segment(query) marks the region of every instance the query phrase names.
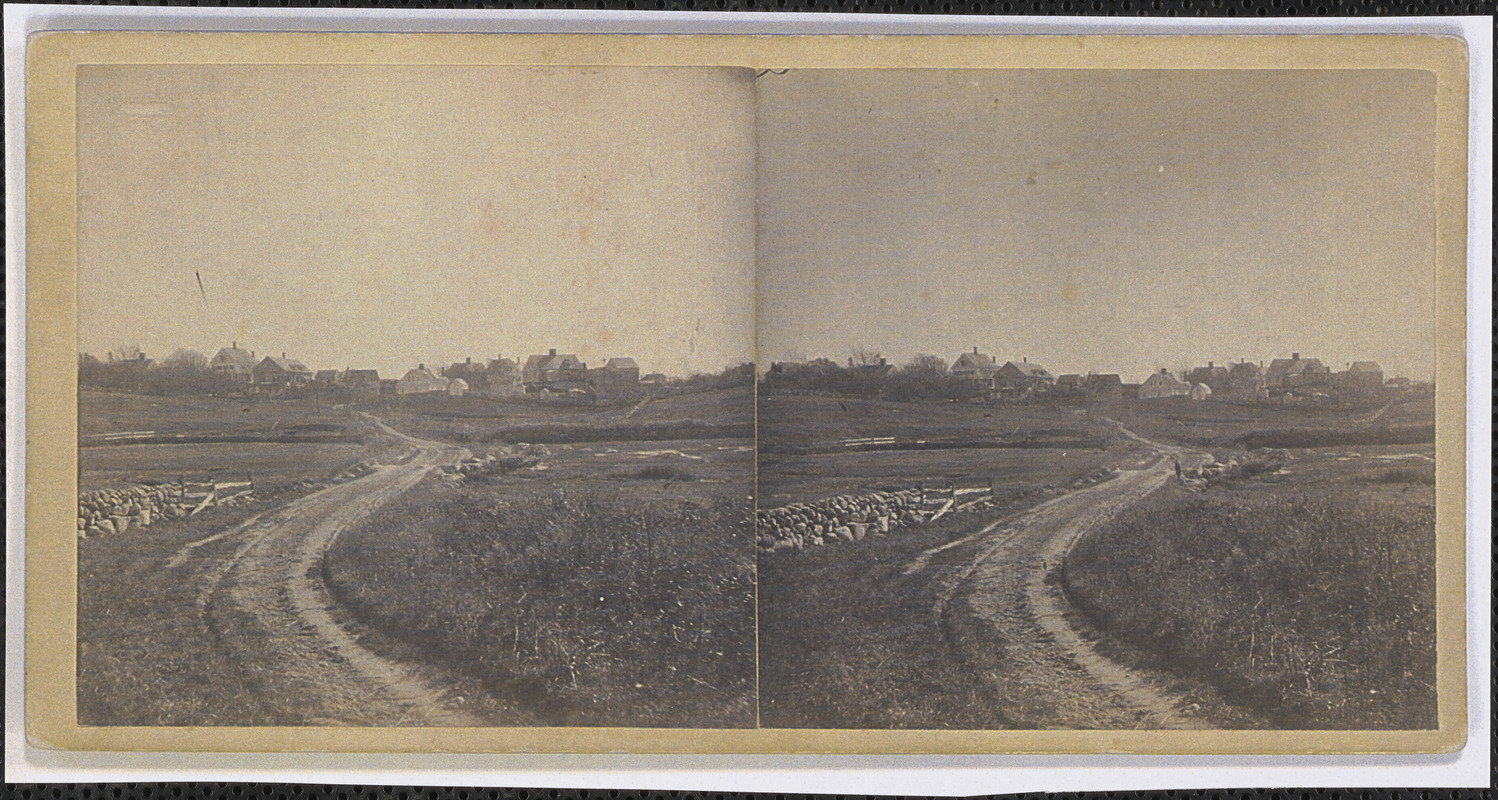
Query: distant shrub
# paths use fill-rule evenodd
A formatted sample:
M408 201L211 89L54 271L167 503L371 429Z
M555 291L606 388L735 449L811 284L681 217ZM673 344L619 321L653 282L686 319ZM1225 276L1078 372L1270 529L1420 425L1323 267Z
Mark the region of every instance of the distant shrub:
M678 466L672 465L649 465L628 473L629 477L638 479L684 481L693 481L697 478L690 472Z
M1433 423L1426 425L1411 425L1365 428L1277 428L1247 433L1238 440L1238 445L1246 449L1269 448L1300 448L1338 446L1366 446L1420 444L1435 442L1435 427Z
M1422 469L1410 467L1400 467L1386 470L1373 478L1370 482L1386 484L1416 484L1433 486L1435 482L1434 469Z

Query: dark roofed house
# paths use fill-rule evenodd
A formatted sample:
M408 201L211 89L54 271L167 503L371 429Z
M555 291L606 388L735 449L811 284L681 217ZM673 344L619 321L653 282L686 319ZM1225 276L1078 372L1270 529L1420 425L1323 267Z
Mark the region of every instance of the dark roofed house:
M252 372L253 382L258 386L268 387L279 386L286 387L302 385L312 380L313 374L307 367L297 360L286 357L284 353L281 357L267 356L256 365Z
M992 379L994 392L1000 397L1009 398L1019 398L1050 388L1055 379L1041 364L1029 362L1026 357L1020 362L1008 361L994 373Z
M616 396L633 394L640 389L640 369L635 359L628 357L609 358L601 368L587 370L588 383L604 394Z
M358 395L376 395L380 393L381 380L377 370L371 369L346 369L341 375L339 381L348 391Z
M481 362L475 363L471 357L467 357L464 362L457 362L442 370L441 375L451 380L462 379L469 390L482 391L486 385L486 366Z
M317 370L314 376L314 381L321 384L332 384L336 382L339 376L338 370L332 369Z
M1361 395L1376 395L1383 389L1384 375L1381 365L1374 361L1356 361L1351 364L1348 369L1335 375L1335 386L1340 392Z
M954 359L948 373L954 377L986 383L990 381L999 368L994 357L979 352L978 348L974 346L971 352L964 352Z
M574 354L558 354L554 348L544 355L533 355L528 358L522 370L522 382L526 392L538 392L545 389L551 392L567 391L569 386L586 381L588 367Z
M396 388L396 393L402 395L436 392L446 392L449 386L449 380L443 377L439 377L426 368L424 364L419 364L417 368L409 370L398 382Z
M1054 389L1056 393L1060 394L1069 395L1081 394L1083 391L1083 377L1079 374L1064 374L1056 378Z
M1123 384L1118 374L1111 374L1089 373L1082 381L1083 391L1093 400L1100 402L1115 402L1122 399L1123 393Z
M520 389L520 369L518 364L512 359L497 356L489 361L485 369L483 393L493 396L502 396L516 394Z
M1214 387L1213 399L1241 403L1251 403L1262 399L1266 396L1263 375L1259 365L1253 362L1241 361L1230 365L1227 379L1221 389Z
M254 352L237 348L237 342L232 342L230 348L221 348L209 363L209 367L213 372L232 376L247 383L252 382L252 375L257 362Z
M1297 351L1288 359L1281 358L1272 360L1264 375L1264 382L1267 389L1285 389L1306 386L1325 386L1331 383L1331 371L1319 359L1311 358L1303 359Z
M1191 392L1191 385L1178 380L1164 368L1151 375L1141 385L1137 396L1141 399L1153 399L1184 396L1189 396Z
M600 371L609 376L611 381L632 383L640 381L640 368L633 357L617 357L608 359Z
M1226 366L1215 365L1215 362L1209 361L1206 366L1197 367L1191 370L1183 379L1187 382L1193 384L1203 384L1210 388L1213 393L1223 392L1227 389L1229 370Z

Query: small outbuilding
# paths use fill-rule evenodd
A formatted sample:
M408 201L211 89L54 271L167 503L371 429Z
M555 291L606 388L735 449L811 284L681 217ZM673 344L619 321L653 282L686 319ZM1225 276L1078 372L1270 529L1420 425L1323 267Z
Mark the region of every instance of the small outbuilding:
M456 397L460 397L466 394L469 388L468 382L461 378L456 378L449 381L446 390L448 395Z
M1213 393L1211 387L1205 383L1193 383L1190 387L1189 396L1191 400L1200 401L1210 398Z

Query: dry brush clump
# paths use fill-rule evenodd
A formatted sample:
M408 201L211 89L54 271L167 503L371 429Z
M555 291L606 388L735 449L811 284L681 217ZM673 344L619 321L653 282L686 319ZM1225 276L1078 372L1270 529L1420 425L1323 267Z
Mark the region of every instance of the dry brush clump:
M1435 547L1433 507L1351 488L1334 494L1284 488L1248 501L1229 492L1197 494L1167 488L1081 540L1064 563L1067 594L1103 632L1119 637L1159 665L1214 684L1226 698L1276 727L1408 729L1435 725Z
M751 500L725 500L706 505L675 499L644 500L620 487L545 489L513 500L463 493L434 508L408 498L384 510L381 520L342 535L326 556L324 572L336 597L376 629L485 684L493 694L533 715L542 724L677 726L745 726L753 724L754 628Z

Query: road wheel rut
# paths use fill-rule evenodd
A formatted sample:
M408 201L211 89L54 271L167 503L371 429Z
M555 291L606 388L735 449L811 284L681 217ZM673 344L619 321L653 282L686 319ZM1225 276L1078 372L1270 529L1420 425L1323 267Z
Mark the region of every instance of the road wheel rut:
M1211 722L1194 715L1198 709L1170 692L1168 678L1120 665L1099 653L1066 618L1071 609L1061 585L1061 569L1067 553L1080 537L1152 492L1172 476L1176 460L1191 469L1206 459L1206 454L1161 445L1121 429L1122 433L1153 448L1158 458L1145 469L1122 471L1107 482L1063 495L1020 516L995 523L972 537L923 553L907 571L907 575L926 570L933 558L960 553L970 559L940 595L935 612L947 645L985 686L1006 722L1016 728L1111 729L1192 729L1209 727Z
M239 664L271 712L264 724L298 725L475 726L482 722L464 711L464 699L436 689L414 668L372 653L334 618L334 604L323 581L322 555L337 536L393 498L417 485L434 468L467 455L467 451L398 434L380 426L415 447L411 458L384 466L358 479L328 487L252 519L225 534L245 537L231 558L206 573L198 607L207 625ZM201 542L187 545L172 561L180 565Z

